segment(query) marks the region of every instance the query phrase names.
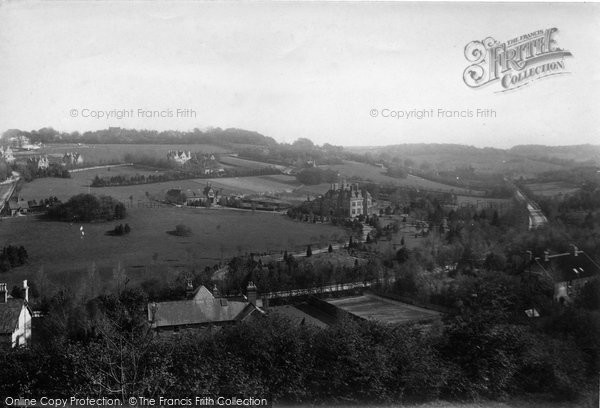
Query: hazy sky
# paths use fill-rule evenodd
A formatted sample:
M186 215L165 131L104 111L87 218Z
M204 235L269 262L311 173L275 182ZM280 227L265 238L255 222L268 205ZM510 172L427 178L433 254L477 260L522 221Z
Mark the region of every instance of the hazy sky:
M164 130L215 127L236 127L257 131L287 143L304 136L320 144L327 142L340 145L376 145L421 142L454 143L501 147L534 143L558 145L600 142L600 4L493 3L339 3L45 2L0 2L0 132L12 128L28 130L49 126L61 131L86 131L114 126ZM570 74L549 77L513 92L497 93L500 84L475 90L463 84L463 71L469 64L464 56L465 44L491 36L500 42L550 26L558 28L557 45L572 52L573 57L564 60ZM383 110L435 109L460 110L495 109L496 118L452 118L396 119L380 117ZM123 119L81 117L117 109L134 110L132 117ZM139 118L138 110L171 111L174 117ZM176 117L177 109L193 109L197 117ZM378 109L378 117L371 117L371 109Z

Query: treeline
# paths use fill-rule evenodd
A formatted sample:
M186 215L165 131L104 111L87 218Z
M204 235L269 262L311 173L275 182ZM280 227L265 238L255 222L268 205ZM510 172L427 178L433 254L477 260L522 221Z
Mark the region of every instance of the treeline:
M221 292L233 295L245 290L249 281L253 282L264 292L272 292L296 289L302 289L333 284L339 284L352 282L369 281L379 277L378 273L381 267L380 263L374 260L354 263L350 265L335 265L325 260L321 263L308 261L303 257L296 257L286 251L281 261L272 261L264 264L251 258L234 257L228 264L228 272L220 287Z
M239 151L239 156L252 160L302 168L311 166L315 163L318 165L328 165L343 164L343 159L347 157L347 152L340 146L334 146L327 143L322 146L315 145L311 140L304 138L300 138L291 144L282 143L271 146L267 149L259 146L250 147L250 146L245 147Z
M323 169L316 167L312 167L310 168L306 168L297 173L296 177L299 182L306 185L315 185L323 183L335 183L338 179L338 174L334 170L328 169Z
M0 272L6 272L13 268L24 265L27 261L28 257L28 254L26 250L23 246L17 246L10 245L3 247L2 251L0 254Z
M89 194L80 194L70 198L67 202L58 204L48 208L46 214L46 218L57 221L78 222L102 222L122 219L126 217L126 209L124 204L108 196L96 196Z
M28 137L32 143L74 143L97 144L208 144L222 146L227 146L231 144L241 144L271 146L278 144L273 138L262 135L256 132L232 128L227 129L213 128L205 130L195 129L191 131L164 131L112 128L95 131L88 131L83 133L75 132L69 133L57 131L51 128L43 128L38 130L26 131L15 129L6 130L2 137L6 141L9 137L24 136Z
M15 166L15 170L20 173L25 181L31 181L37 178L51 177L62 178L70 178L71 176L67 168L62 166L58 163L50 163L48 168L38 168L37 162L33 161L28 161L27 164L20 164Z

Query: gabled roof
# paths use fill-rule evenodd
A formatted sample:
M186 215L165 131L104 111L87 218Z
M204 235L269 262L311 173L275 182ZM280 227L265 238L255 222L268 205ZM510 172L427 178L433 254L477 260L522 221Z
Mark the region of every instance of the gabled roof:
M194 300L205 300L214 299L214 296L211 291L206 288L206 287L202 285L198 287L198 288L195 292L193 299Z
M600 276L600 269L585 253L581 253L577 256L571 254L550 258L547 262L542 258L538 258L531 261L532 270L539 270L548 274L556 282L560 282L569 281L596 276Z
M8 298L7 303L0 303L0 335L5 334L12 334L15 330L17 328L19 317L24 306L25 306L24 299Z
M24 200L18 200L12 199L10 200L9 201L9 207L11 210L28 209L29 207L28 202Z
M215 298L211 292L204 286L200 286L193 299L189 300L156 303L156 311L153 310L154 304L148 304L148 318L156 328L164 327L190 325L199 325L213 323L241 321L259 309L246 301L232 300L224 298Z

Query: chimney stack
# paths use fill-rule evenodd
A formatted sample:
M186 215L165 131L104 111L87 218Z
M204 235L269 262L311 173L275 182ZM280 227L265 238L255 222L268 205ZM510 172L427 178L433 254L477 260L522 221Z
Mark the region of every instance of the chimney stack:
M28 282L27 280L23 280L24 298L26 302L29 302L29 289Z
M186 281L186 296L188 299L192 298L194 294L194 290L192 281L189 277Z
M7 303L8 299L7 283L0 283L0 303Z
M215 283L212 291L213 296L216 298L220 297L220 294L216 284Z
M253 282L251 280L248 284L247 291L247 298L249 303L255 306L256 306L257 294L257 289Z

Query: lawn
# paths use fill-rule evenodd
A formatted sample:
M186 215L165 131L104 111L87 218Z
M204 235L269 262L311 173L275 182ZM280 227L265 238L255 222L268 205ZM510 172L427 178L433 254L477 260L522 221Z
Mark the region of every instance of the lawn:
M125 236L109 236L104 234L115 226L117 222L94 224L77 224L43 221L32 216L3 219L0 225L0 242L4 244L24 245L29 254L29 263L4 275L4 280L14 284L23 279L33 279L33 274L43 266L50 279L60 284L69 284L76 281L82 276L81 271L90 267L93 261L104 274L106 280L111 278L110 270L120 262L125 267L130 278L140 280L147 274L165 275L192 266L200 268L213 265L221 260L246 252L280 252L284 250L299 250L326 237L332 238L343 234L342 229L328 225L296 222L278 214L222 209L211 209L165 207L161 208L130 208L128 218L122 221L131 225L132 232ZM188 237L179 237L168 234L179 223L188 225L194 233ZM81 235L81 225L85 234Z

